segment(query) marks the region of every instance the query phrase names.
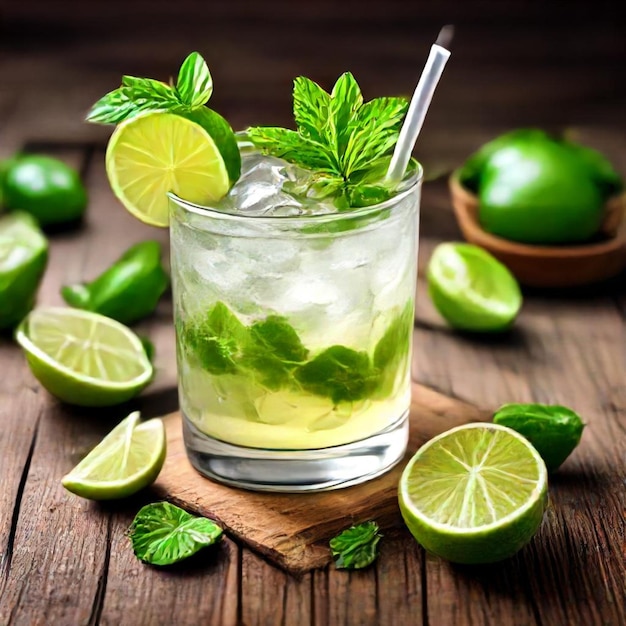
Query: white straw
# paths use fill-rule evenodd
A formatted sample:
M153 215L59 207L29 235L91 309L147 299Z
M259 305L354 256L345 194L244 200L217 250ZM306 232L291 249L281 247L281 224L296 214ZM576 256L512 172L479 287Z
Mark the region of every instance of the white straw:
M435 42L431 48L430 53L410 103L406 118L400 131L399 138L394 151L386 177L386 181L397 182L403 178L405 172L418 136L422 126L436 87L446 64L451 52Z

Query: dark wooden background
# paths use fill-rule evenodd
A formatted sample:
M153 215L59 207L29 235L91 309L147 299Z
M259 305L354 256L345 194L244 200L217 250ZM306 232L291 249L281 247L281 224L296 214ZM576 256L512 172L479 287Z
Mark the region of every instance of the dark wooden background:
M285 624L615 626L626 624L625 512L626 390L625 344L626 276L606 284L573 292L526 292L524 309L513 333L490 340L451 333L432 308L420 276L413 376L423 383L487 409L512 400L563 403L581 412L588 424L582 444L551 484L552 507L536 540L512 560L488 568L457 568L425 554L402 528L387 534L375 568L350 574L329 568L295 580L228 539L211 559L160 572L137 563L123 535L142 500L99 506L68 496L58 479L130 408L137 406L148 416L176 409L171 303L165 298L155 316L138 327L156 342L159 377L135 405L101 412L64 408L39 389L10 338L0 339L0 625ZM115 203L104 174L102 149L111 130L83 123L84 113L99 96L118 85L123 73L167 79L190 50L200 50L211 67L216 88L210 104L239 128L256 123L289 125L291 80L302 73L329 87L344 70L352 70L367 97L412 93L430 46L443 24L456 26L452 56L436 94L415 152L432 180L425 184L422 204L421 267L438 241L459 239L443 175L485 141L510 128L532 125L573 132L577 138L604 151L626 176L626 28L617 2L598 2L331 0L130 1L4 0L0 6L0 159L23 147L52 153L81 169L90 192L89 214L82 230L53 236L50 266L41 289L40 303L60 304L59 285L93 277L133 242L155 236L167 246L167 234L139 224Z

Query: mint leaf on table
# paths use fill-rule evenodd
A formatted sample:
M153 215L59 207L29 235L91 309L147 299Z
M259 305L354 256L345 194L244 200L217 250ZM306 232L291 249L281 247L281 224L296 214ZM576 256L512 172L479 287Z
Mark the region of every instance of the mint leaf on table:
M205 370L216 375L231 373L235 373L238 369L237 363L250 339L248 329L224 303L220 301L210 307L204 318L183 324L180 331L182 342L190 348L198 359Z
M325 350L303 365L299 366L294 372L295 378L305 390L316 395L328 397L335 403L356 401L368 397L372 392L378 381L378 371L372 364L369 355L365 352L359 352L341 345L335 345Z
M382 201L390 197L392 191L383 180L408 107L408 100L404 98L377 98L365 103L359 86L353 75L347 71L337 81L331 93L327 93L316 83L305 77L295 78L293 92L294 114L297 130L271 127L254 127L247 130L248 139L262 151L315 172L308 193L315 196L338 195L337 207L344 208L342 197L347 206L364 206Z
M360 569L372 564L377 557L377 546L382 536L379 532L378 524L372 520L364 523L348 528L332 539L329 543L336 567L340 569Z
M292 369L307 359L308 351L303 345L296 331L283 317L272 315L261 321L255 322L249 329L250 341L244 350L241 366L255 370L261 383L270 390L277 390L287 385L291 377Z
M191 556L203 548L212 545L221 539L223 531L217 524L207 518L195 517L178 507L166 502L145 505L140 509L133 521L128 532L135 555L144 562L160 566L173 564Z
M120 87L108 93L95 103L86 116L86 121L104 124L116 124L145 111L158 111L189 112L197 109L205 104L211 96L213 87L211 75L204 60L197 52L193 52L185 60L180 69L176 86L169 85L160 81L148 78L140 78L132 76L124 76Z

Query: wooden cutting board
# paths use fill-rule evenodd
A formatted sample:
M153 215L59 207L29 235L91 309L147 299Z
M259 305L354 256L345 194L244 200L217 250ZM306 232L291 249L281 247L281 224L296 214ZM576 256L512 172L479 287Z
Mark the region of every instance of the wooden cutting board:
M429 438L452 427L468 422L489 420L492 414L460 400L451 398L413 382L409 445L404 461L385 475L361 485L316 494L272 494L242 490L218 484L200 475L188 462L184 448L180 412L164 416L167 431L168 453L164 467L154 487L160 496L189 511L213 519L222 526L227 534L256 551L274 564L297 576L331 561L328 540L349 525L375 519L383 529L402 524L397 501L397 486L403 468L413 452Z

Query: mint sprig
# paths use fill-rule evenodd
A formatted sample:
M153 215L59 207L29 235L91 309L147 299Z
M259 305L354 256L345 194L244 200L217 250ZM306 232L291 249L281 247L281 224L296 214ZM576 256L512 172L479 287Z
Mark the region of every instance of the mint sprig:
M274 127L254 127L247 130L248 139L261 151L315 172L307 193L317 196L335 195L346 200L348 206L364 206L389 198L392 192L383 180L408 107L408 99L401 97L382 97L364 103L360 87L352 74L346 71L336 82L330 95L313 81L304 77L295 78L293 93L293 109L297 130ZM345 208L345 202L336 202L338 208Z
M154 79L124 76L120 87L108 93L95 103L86 116L86 121L104 124L115 124L145 111L191 111L204 106L212 94L213 84L207 64L198 52L192 52L181 65L175 87Z

